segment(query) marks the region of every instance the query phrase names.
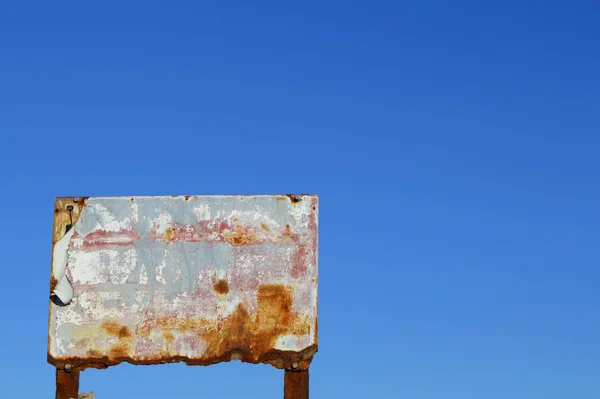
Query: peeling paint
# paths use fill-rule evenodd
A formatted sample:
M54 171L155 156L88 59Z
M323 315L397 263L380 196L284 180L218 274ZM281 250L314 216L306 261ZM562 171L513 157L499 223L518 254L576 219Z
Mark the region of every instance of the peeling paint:
M57 282L51 294L57 296L63 304L69 304L73 297L73 289L71 284L66 277L66 270L69 246L75 229L71 229L56 243L53 249L53 260L52 279Z
M68 363L80 368L110 366L124 361L136 364L152 364L181 361L202 365L231 360L271 364L276 367L306 369L317 349L317 260L318 198L312 195L290 196L260 196L89 197L69 213L77 213L77 219L63 237L54 241L52 279L56 279L54 291L68 298L62 291L61 280L71 284L74 292L68 307L50 303L50 316L48 360L57 367ZM59 210L55 215L55 225L65 226L65 211ZM60 200L55 208L67 207L72 202Z

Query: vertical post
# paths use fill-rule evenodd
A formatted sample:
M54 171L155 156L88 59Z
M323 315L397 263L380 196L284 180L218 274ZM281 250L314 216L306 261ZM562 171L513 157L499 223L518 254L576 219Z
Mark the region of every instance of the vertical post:
M306 370L295 371L291 370L285 370L284 383L284 399L309 399L309 373L308 369Z
M56 368L56 399L77 399L78 395L79 385L79 370L68 370Z

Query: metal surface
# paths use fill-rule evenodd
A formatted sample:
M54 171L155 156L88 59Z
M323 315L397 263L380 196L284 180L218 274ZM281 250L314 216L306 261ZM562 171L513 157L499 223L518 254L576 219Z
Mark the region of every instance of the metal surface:
M80 371L69 371L69 372L56 368L56 390L55 399L73 399L78 398L79 380Z
M284 399L309 399L309 370L295 371L286 370L284 378Z
M278 368L306 370L317 350L317 253L318 197L311 195L282 196L209 196L60 198L56 201L54 230L48 353L49 362L62 370L68 363L76 370L92 367L102 368L125 361L134 364L153 364L182 361L192 365L203 365L232 360L254 363L269 363Z

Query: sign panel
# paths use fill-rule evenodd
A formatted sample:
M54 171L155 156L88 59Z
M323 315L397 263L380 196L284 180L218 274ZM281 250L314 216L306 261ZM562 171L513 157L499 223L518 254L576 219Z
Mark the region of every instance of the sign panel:
M78 198L57 198L55 206L48 354L48 361L60 369L95 367L102 368L124 362L136 364L155 364L182 361L191 365L206 365L229 360L271 364L277 368L306 370L317 350L317 261L318 197L313 195L257 196L102 197Z

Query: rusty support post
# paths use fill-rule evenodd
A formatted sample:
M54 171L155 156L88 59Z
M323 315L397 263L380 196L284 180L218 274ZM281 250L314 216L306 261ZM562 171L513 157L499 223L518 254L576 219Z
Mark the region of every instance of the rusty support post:
M67 370L56 368L56 399L77 399L78 395L79 385L79 371L75 370Z
M308 369L306 370L295 371L291 370L285 370L284 385L284 399L309 399L309 373Z

